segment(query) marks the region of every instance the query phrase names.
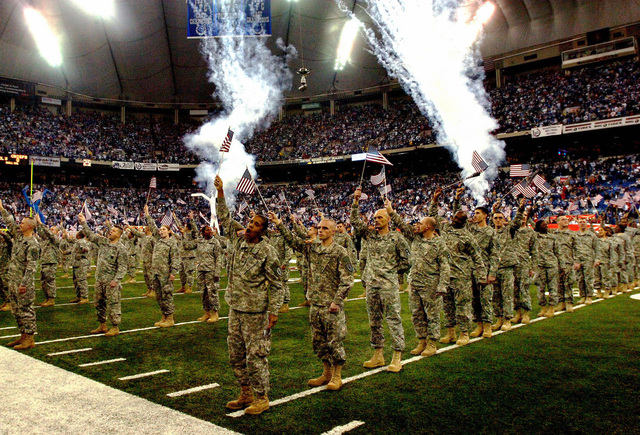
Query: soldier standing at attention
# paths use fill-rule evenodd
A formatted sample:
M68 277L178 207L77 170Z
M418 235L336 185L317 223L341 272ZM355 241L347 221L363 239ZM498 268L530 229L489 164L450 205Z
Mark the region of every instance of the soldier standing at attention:
M74 288L76 292L76 297L69 302L83 304L88 303L88 290L87 275L90 270L90 245L85 236L84 231L78 231L76 234L76 239L73 243L68 242L71 248L71 256L73 279Z
M225 299L229 306L228 335L227 339L230 362L242 391L238 398L225 404L228 409L238 410L244 408L246 414L260 414L269 408L269 368L267 359L271 348L271 330L277 322L279 309L282 305L284 296L281 263L274 248L263 238L268 226L268 219L261 215L254 215L244 232L240 235L235 231L242 226L232 219L224 197L223 183L220 177L216 175L217 203L218 215L228 237L228 284L225 294Z
M56 291L56 273L60 256L60 248L61 240L57 233L57 227L47 228L40 220L40 216L36 213L35 218L37 222L36 229L38 233L41 251L40 260L41 286L46 298L45 301L39 304L40 307L47 307L55 305Z
M34 234L36 223L34 219L25 216L18 226L12 215L7 212L0 199L0 212L13 239L13 243L7 275L11 308L21 334L20 338L7 344L7 346L20 350L29 349L36 346L33 337L37 329L35 311L33 305L35 298L35 275L40 253L40 246Z
M596 256L597 246L597 237L594 231L590 229L587 219L582 217L578 219L579 231L575 232L576 247L575 250L575 272L581 298L578 304L582 304L591 305L593 302L594 288L594 264Z
M371 345L375 349L373 357L362 365L366 368L373 368L385 365L383 353L384 339L384 333L382 319L386 318L392 338L393 358L387 369L391 372L399 372L402 368L401 358L405 345L405 339L401 316L401 305L399 297L398 274L406 272L410 267L410 252L408 243L400 233L390 231L389 225L390 217L385 209L377 210L374 216L374 230L370 230L360 216L359 211L359 200L361 196L361 189L357 188L355 192L351 212L351 223L355 229L357 234L366 240L368 252L366 268L363 273L366 277L367 292L366 297L368 314L371 330Z
M309 243L304 239L292 234L275 214L270 211L269 218L277 227L289 246L295 250L303 253L308 262L309 274L308 288L306 297L310 304L309 320L311 325L313 349L315 354L323 361L323 374L319 377L308 381L309 386L315 387L327 384L328 390L339 390L342 385L341 371L346 361L346 354L343 343L347 333L344 303L353 284L354 269L346 249L335 243L333 237L336 230L335 221L328 219L322 219L318 226L318 235L319 243L313 242Z
M140 231L133 227L127 225L127 229L140 241L140 250L142 259L143 273L147 290L142 296L153 298L155 298L156 294L153 288L151 273L151 264L155 242L155 240L152 234L151 230L148 226L144 228L144 232Z
M109 230L107 238L96 234L88 227L85 217L82 213L77 217L82 226L82 230L87 239L98 246L98 257L96 262L94 303L96 308L99 326L89 333L96 334L104 333L109 337L119 334L119 325L121 321L121 282L127 271L129 260L128 252L120 240L123 231L120 227L112 226ZM107 317L113 326L108 329L106 325Z
M197 281L199 289L202 293L202 303L205 313L197 320L203 322L214 323L219 320L220 301L218 293L223 254L221 247L218 241L214 236L214 230L209 226L204 226L201 231L201 235L192 242L197 244L196 252L197 268ZM192 226L194 221L191 218ZM196 231L195 226L192 230Z
M559 216L556 221L558 230L552 233L555 237L557 242L559 267L558 286L559 303L554 310L559 311L565 310L569 313L573 313L573 292L572 288L573 276L573 270L578 268L579 264L574 261L576 249L576 238L574 232L568 229L569 220L567 216Z
M174 318L175 306L173 296L173 282L180 269L180 259L177 241L172 237L169 228L164 224L159 230L149 212L148 206L145 206L144 210L148 226L150 228L155 240L151 263L151 273L153 288L156 294L156 298L162 313L162 319L153 325L164 328L174 326L175 322Z
M193 231L190 223L193 219L191 217L180 230L180 235L177 236L177 241L181 259L179 275L181 284L181 288L176 292L178 293L191 294L194 281L194 276L196 269L196 244L194 241L196 237L197 231Z
M538 263L535 265L537 277L535 284L538 290L538 299L540 307L538 317L553 317L558 303L558 287L559 265L558 258L559 254L558 245L555 236L548 232L548 221L540 219L536 222L535 229L538 239ZM545 295L548 289L549 296Z
M534 230L528 226L528 220L532 208L528 208L524 214L521 226L515 233L515 237L518 247L517 246L518 261L514 269L514 304L515 316L511 322L515 324L520 323L529 324L531 320L529 313L532 309L530 291L531 279L535 274L535 269L538 263L538 237Z

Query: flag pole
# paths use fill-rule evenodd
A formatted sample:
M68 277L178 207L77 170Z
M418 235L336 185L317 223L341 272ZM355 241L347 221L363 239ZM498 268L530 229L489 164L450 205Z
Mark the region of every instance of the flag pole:
M34 163L32 159L31 163L30 182L30 199L32 202L33 194L33 179L34 167ZM30 210L30 217L34 216L33 215L33 207L31 207Z
M366 166L366 161L367 163L366 157L365 159L361 176L359 187L361 188L362 186L364 175L365 170Z
M254 180L254 184L256 185L256 190L259 194L260 197L267 212L271 211L269 210L265 200L264 199L257 185Z

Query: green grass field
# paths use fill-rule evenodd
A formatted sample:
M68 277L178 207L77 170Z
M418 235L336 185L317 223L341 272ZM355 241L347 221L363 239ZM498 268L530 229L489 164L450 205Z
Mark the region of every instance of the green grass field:
M349 382L338 392L324 391L274 406L261 416L228 417L224 404L237 396L238 389L227 361L226 318L215 324L191 323L169 328L123 333L114 338L96 337L49 343L44 342L62 338L84 336L97 325L93 305L63 305L75 296L70 279L58 279L57 307L37 308L38 332L36 348L26 352L31 356L83 376L239 432L250 433L321 433L356 420L365 423L349 433L640 433L640 301L629 299L629 293L542 321L428 358L415 358L397 374L382 372ZM320 374L322 366L313 354L307 320L308 308L301 308L282 315L274 330L271 358L271 401L309 390L307 380ZM366 372L361 363L370 357L369 329L364 299L346 302L349 333L346 343L348 362L342 374L345 379ZM151 327L161 316L155 300L141 298L122 301L122 331ZM176 295L176 323L195 321L202 313L200 294ZM412 358L408 351L417 344L411 323L406 293L401 295L407 349L404 360ZM175 398L166 394L216 382L219 387ZM143 283L123 285L123 298L139 297L145 290ZM303 301L301 284L291 282L292 308ZM170 372L124 382L117 378L165 369ZM12 314L0 312L0 328L16 326ZM125 357L124 362L87 367L78 364ZM91 347L91 351L48 357L50 353ZM353 299L363 291L359 281L350 292ZM229 313L221 291L221 317ZM16 329L0 329L0 337L16 334ZM384 356L389 363L391 351L387 345ZM44 299L39 289L36 303Z

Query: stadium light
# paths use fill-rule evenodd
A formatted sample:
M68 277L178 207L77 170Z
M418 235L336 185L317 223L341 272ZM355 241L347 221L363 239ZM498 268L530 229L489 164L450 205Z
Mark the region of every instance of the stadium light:
M353 17L344 25L341 36L339 45L338 47L336 60L334 68L336 71L344 69L344 67L349 60L353 44L358 31L362 23L357 18Z
M75 4L86 12L86 13L98 16L102 18L107 19L114 17L115 13L115 7L114 0L72 0Z
M24 7L24 16L28 27L35 40L41 54L52 67L56 67L62 65L62 58L58 38L52 30L44 16L38 11L30 7Z
M492 16L495 11L495 5L490 2L486 2L477 10L475 19L479 24L483 25L487 23Z

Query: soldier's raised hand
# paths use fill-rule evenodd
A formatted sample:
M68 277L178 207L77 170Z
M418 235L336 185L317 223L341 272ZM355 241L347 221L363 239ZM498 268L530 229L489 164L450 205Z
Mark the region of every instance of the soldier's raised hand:
M4 211L5 210L3 206L2 200L0 200L0 210Z
M145 216L149 216L149 208L147 204L146 206L145 204L144 209Z
M275 224L276 225L278 225L282 223L282 221L274 212L270 211L267 213L269 220Z
M384 205L386 210L388 214L392 214L394 210L391 202L388 198L385 198L384 201Z
M214 181L214 185L216 188L218 192L218 197L223 197L223 184L222 180L219 175L216 175L216 177Z
M78 216L78 221L81 223L85 223L86 221L86 219L83 213L80 213Z
M359 187L355 190L354 195L354 203L358 203L360 199L362 191L363 190Z
M439 187L434 191L432 198L433 201L437 201L441 195L442 193L442 189L443 188Z
M464 186L462 186L456 189L455 198L457 200L459 200L461 196L464 192L466 189L466 187Z

